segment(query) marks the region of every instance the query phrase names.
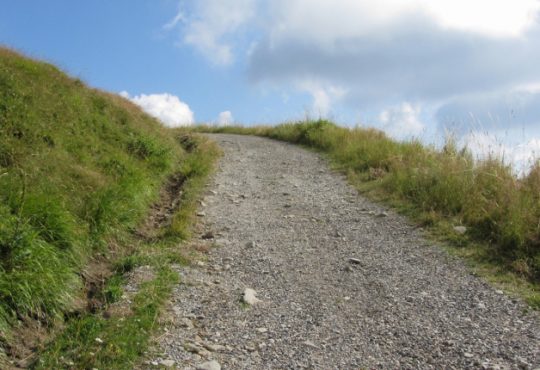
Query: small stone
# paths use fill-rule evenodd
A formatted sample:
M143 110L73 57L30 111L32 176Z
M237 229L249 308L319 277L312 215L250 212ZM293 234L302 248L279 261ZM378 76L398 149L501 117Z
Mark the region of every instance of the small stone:
M153 366L159 366L159 362L155 361L151 361L150 365L151 364Z
M470 353L466 352L464 352L463 356L467 358L471 358L475 356L474 355Z
M161 360L159 364L165 367L173 367L175 365L175 361L173 360Z
M100 343L98 344L103 344L104 342L101 338L97 337L95 338L95 342Z
M481 302L476 305L478 307L476 308L482 309L486 309L486 305L483 303Z
M452 228L454 229L453 230L457 233L461 235L465 234L467 231L467 227L463 226L456 226Z
M212 361L206 362L201 364L196 367L197 370L221 370L221 366L217 361L213 360Z
M186 317L182 318L180 322L180 326L189 329L193 329L194 327L194 325L192 321L188 318L184 318Z
M388 217L388 213L386 212L381 212L377 214L376 217L381 218Z
M206 215L206 213L204 212L198 212L197 215L199 217L205 217Z
M503 295L505 293L501 290L495 290L495 293L499 295Z
M204 343L203 345L208 351L213 352L220 352L225 350L226 348L227 347L217 344L212 344Z
M257 297L256 299L256 291L250 288L246 288L244 291L243 296L243 301L248 304L250 305L254 305L261 302Z
M211 231L210 231L206 232L206 233L202 235L202 239L208 240L209 239L214 239L214 233Z
M520 369L527 370L529 369L531 365L523 358L519 357L515 360L517 360L517 363Z
M303 341L303 344L309 347L316 349L318 348L312 341L308 340L307 339L304 343Z
M203 349L195 344L189 342L185 342L187 343L184 343L184 348L187 352L196 353L200 353Z
M259 333L265 333L269 330L266 328L260 328L256 329Z
M257 245L256 244L254 241L250 241L246 243L245 246L247 248L253 248Z
M357 264L357 265L361 264L361 260L360 260L356 258L349 258L349 262L353 264Z

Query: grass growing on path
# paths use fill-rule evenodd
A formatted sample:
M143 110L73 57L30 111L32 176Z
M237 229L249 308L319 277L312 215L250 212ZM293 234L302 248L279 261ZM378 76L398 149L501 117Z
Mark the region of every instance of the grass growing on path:
M217 128L199 127L199 131L258 135L303 145L326 153L335 167L346 173L353 184L363 193L377 200L385 201L411 217L418 223L431 229L435 235L451 243L453 252L474 261L475 266L492 278L500 282L504 280L525 296L531 305L540 307L540 162L535 165L528 176L520 179L513 175L512 168L493 158L478 163L467 150L459 150L451 141L441 150L424 146L419 141L400 142L394 141L378 130L357 128L351 129L340 127L328 121L313 121L283 124L275 127L256 127L252 128L232 127ZM467 226L464 236L454 230L454 226Z

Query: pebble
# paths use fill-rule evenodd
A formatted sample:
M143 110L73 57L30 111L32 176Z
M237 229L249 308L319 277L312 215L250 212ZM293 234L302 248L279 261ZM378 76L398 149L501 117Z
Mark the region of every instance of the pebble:
M453 229L455 232L461 235L465 234L467 231L467 227L463 226L454 226Z
M213 360L212 361L206 362L201 364L196 367L197 370L221 370L221 366L217 361Z
M255 297L257 295L256 291L250 288L246 288L244 291L243 296L243 300L246 304L250 305L254 305L261 302L262 301Z
M202 235L202 239L208 240L209 239L214 239L214 233L211 231L209 231L207 232Z
M208 351L213 352L220 352L225 350L226 348L227 347L217 344L212 344L204 343L203 345Z
M194 353L199 353L204 350L204 349L197 345L193 343L189 342L185 342L184 345L184 349L189 352Z
M166 367L173 367L175 365L175 361L173 360L163 360L159 362L160 365Z

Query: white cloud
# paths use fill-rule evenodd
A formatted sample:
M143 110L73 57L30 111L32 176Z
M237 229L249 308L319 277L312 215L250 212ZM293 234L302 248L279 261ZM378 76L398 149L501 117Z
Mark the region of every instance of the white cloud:
M326 118L332 110L332 104L346 96L346 90L340 87L331 85L326 86L324 84L311 80L305 80L297 83L297 88L302 91L308 92L313 97L312 109L312 113L321 118Z
M460 142L461 144L469 149L476 159L480 160L484 160L488 158L494 158L502 160L507 164L511 164L517 175L523 175L527 173L536 160L540 158L540 138L533 138L527 141L515 144L511 144L505 141L505 139L497 136L498 134L474 131L464 136Z
M190 45L203 54L212 64L221 65L230 65L234 60L234 53L233 55L235 33L245 24L253 18L255 14L255 10L256 0L199 0L193 4L193 10L187 15L180 11L173 20L163 27L174 28L178 23L182 24L181 30L183 43Z
M130 99L130 96L128 92L124 90L125 91L122 91L118 94L121 96L127 99Z
M534 23L536 14L540 9L540 3L534 0L495 1L489 0L380 0L276 0L271 5L275 17L271 23L271 39L276 42L285 39L295 38L326 43L341 39L365 36L369 32L386 28L400 19L419 16L428 18L445 29L471 32L496 37L514 37L522 34Z
M232 113L229 111L224 111L220 113L217 120L217 124L220 126L227 126L233 123L234 121L234 119Z
M163 27L165 30L169 30L174 28L180 23L186 20L186 18L183 12L181 11L179 11L175 17L169 22L164 25Z
M189 106L180 100L177 96L166 93L160 94L149 94L151 95L142 94L138 96L131 97L128 92L123 91L118 94L130 100L141 107L146 112L161 121L166 127L173 127L188 126L194 124L194 115Z
M383 130L396 139L405 139L420 136L423 132L425 127L419 118L421 111L421 106L405 102L400 105L389 108L381 112L379 116L379 120L383 125Z
M200 52L214 64L231 65L238 58L242 58L251 82L262 88L270 87L278 91L295 90L309 93L313 98L312 113L325 116L332 112L338 102L360 111L378 112L388 106L379 116L379 120L393 137L408 137L422 134L426 123L435 124L426 118L426 113L441 107L433 121L448 123L467 121L462 114L469 113L477 120L489 122L490 127L504 128L519 125L531 126L539 122L533 118L535 102L540 98L540 71L535 60L540 60L540 1L536 0L305 0L198 0L182 4L192 4L171 24L180 25L182 41ZM485 96L492 94L504 94L519 91L491 110ZM468 126L459 135L469 132ZM418 102L421 106L403 102ZM421 123L420 112L425 121Z

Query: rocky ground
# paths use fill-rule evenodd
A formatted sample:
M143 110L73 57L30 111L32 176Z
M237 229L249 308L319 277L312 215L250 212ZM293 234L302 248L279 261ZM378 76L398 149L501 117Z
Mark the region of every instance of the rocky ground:
M317 155L295 146L254 137L215 135L225 153L199 213L204 229L199 237L200 248L209 247L208 260L189 268L178 268L183 282L174 290L166 332L158 339L162 354L145 365L150 368L156 365L186 369L448 369L540 369L540 321L538 315L471 274L462 264L428 241L402 217L357 195L342 176L331 172Z

